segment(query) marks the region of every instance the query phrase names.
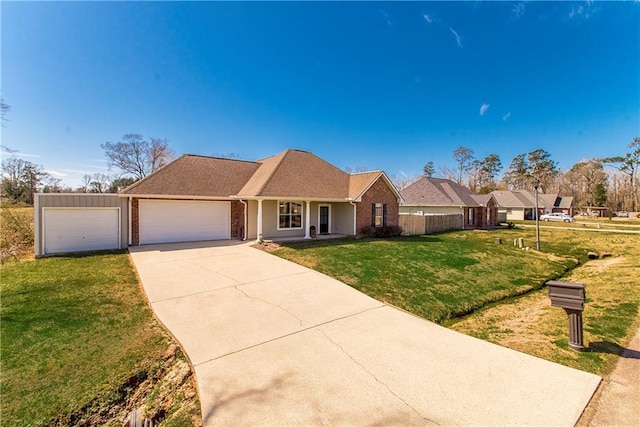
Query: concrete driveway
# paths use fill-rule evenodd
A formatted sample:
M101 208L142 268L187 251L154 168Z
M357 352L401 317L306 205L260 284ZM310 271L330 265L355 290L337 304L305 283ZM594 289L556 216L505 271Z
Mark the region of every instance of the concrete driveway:
M568 425L574 425L600 382L600 377L533 357L454 332L381 303L331 278L237 242L203 242L132 247L130 252L152 307L159 319L183 346L195 369L205 425Z

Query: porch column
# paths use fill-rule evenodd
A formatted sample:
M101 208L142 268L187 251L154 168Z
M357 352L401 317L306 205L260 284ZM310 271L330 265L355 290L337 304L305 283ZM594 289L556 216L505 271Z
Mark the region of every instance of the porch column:
M257 202L258 202L257 213L257 241L261 241L263 236L262 235L263 231L262 224L263 211L262 210L262 199L258 199Z
M305 201L306 205L305 226L305 234L304 239L311 239L310 232L310 201Z

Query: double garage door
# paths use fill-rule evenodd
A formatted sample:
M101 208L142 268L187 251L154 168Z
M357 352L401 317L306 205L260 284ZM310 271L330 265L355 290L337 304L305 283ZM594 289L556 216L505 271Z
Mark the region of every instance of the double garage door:
M230 239L231 235L230 219L231 215L231 202L212 201L143 200L139 200L139 238L140 244L217 240Z

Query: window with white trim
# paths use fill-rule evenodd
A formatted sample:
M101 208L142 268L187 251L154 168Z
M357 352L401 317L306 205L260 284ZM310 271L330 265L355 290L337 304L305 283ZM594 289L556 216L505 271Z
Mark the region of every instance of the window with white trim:
M278 229L302 229L302 202L279 202Z

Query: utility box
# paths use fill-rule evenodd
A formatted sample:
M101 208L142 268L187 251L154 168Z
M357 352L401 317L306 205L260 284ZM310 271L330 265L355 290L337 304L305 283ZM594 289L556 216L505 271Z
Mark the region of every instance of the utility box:
M585 285L577 283L553 281L548 281L546 284L548 288L551 305L563 308L568 315L569 325L569 347L577 351L581 351L585 350L583 343L583 335L582 314L586 297Z

